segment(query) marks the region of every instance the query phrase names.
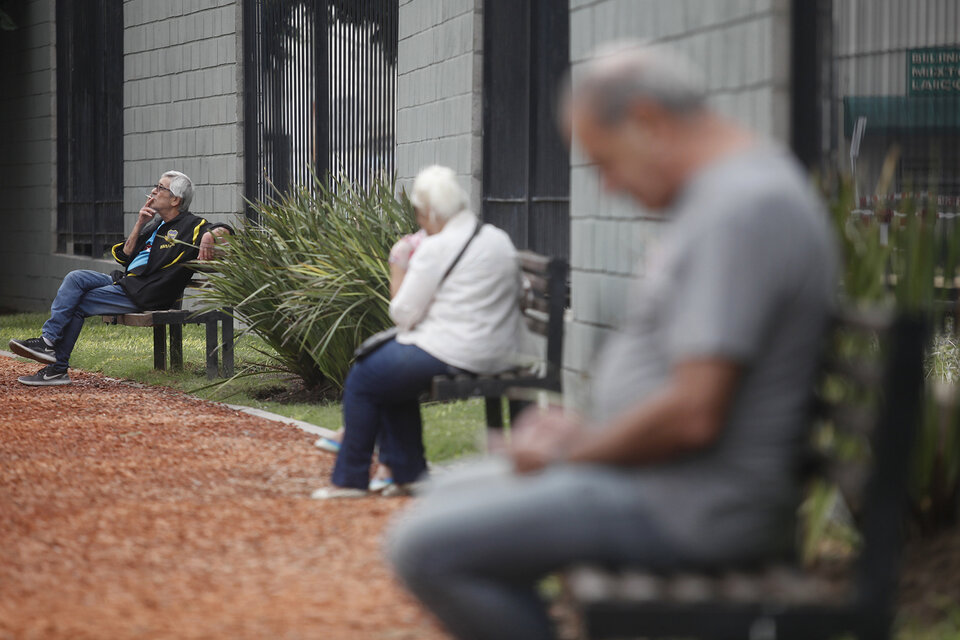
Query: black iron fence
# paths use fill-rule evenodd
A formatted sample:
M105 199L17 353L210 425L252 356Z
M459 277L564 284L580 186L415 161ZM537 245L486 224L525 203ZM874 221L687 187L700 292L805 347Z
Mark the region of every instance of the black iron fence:
M394 0L244 0L245 128L245 188L247 199L261 200L295 185L309 184L312 170L321 177L331 174L342 176L361 186L367 186L379 174L393 175L394 167L394 140L398 3Z
M122 188L123 184L123 114L122 93L123 71L123 0L93 0L83 3L59 0L56 5L57 53L57 170L58 211L57 222L57 251L100 257L115 243L123 240Z
M567 4L550 0L531 0L527 2L487 2L484 8L483 125L483 218L507 231L517 248L528 248L548 255L568 257L570 240L569 187L570 174L569 153L557 127L558 119L555 112L559 87L569 62L569 11Z

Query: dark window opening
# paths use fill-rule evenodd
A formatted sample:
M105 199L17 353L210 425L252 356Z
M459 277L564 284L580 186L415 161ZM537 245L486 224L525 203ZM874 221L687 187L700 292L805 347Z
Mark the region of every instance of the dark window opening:
M505 230L517 247L555 256L569 257L569 179L570 175L569 152L559 131L557 113L559 88L569 63L569 10L566 4L548 0L532 0L528 2L487 2L484 7L483 123L483 172L482 215L485 220Z
M102 257L115 243L123 240L122 188L123 184L123 116L122 93L123 69L123 9L121 0L96 0L80 3L69 0L58 0L56 7L57 49L57 160L58 197L57 252Z

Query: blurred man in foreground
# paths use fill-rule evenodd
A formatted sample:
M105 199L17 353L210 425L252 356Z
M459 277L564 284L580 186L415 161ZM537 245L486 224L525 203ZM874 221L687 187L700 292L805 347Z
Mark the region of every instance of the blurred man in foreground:
M834 291L834 253L826 216L800 168L785 151L710 111L698 71L664 51L629 45L596 57L578 78L566 108L572 130L609 190L627 192L648 209L661 211L667 222L663 239L635 285L621 331L609 340L595 364L591 410L584 417L558 409L528 412L520 419L506 460L493 460L440 482L394 529L388 546L392 562L407 585L458 638L549 638L554 632L534 587L542 576L573 563L631 564L657 569L719 565L778 554L791 543L798 490L793 464L804 429L809 390Z

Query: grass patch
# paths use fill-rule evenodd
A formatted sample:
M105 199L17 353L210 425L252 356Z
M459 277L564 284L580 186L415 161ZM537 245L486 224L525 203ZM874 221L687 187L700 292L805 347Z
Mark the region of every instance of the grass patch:
M211 385L205 376L205 328L201 325L183 326L183 372L153 370L153 332L149 328L107 325L97 315L87 320L71 358L71 367L99 372L110 377L132 380L146 384L171 387L205 399L253 407L334 430L342 424L340 402L278 402L267 399L281 389L294 389L298 383L287 376L269 371L266 367L271 358L262 352L270 353L270 347L253 334L240 335L235 345L236 371L252 370L255 374L236 378L224 384ZM483 404L480 398L452 403L429 403L423 406L426 451L429 461L440 462L477 452L484 432ZM39 336L46 314L36 313L0 315L0 346L6 349L6 341Z
M902 619L897 621L898 630L894 636L899 640L960 640L960 607L955 603L944 603L942 611L943 618L939 621L932 624L920 622L916 620Z

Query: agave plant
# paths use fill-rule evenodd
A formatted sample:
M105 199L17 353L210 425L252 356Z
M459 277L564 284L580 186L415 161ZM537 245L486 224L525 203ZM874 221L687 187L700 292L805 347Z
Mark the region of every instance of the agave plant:
M381 178L365 191L344 180L332 178L329 185L315 176L311 185L293 189L267 201L251 203L255 217L248 219L231 239L222 256L215 263L219 272L210 276L210 287L201 294L208 308L232 307L236 317L275 351L267 354L278 368L301 377L308 388L327 383L342 388L356 345L370 334L390 326L388 252L397 239L415 228L413 209L404 195L395 197L393 182Z

